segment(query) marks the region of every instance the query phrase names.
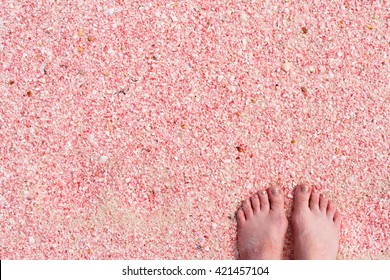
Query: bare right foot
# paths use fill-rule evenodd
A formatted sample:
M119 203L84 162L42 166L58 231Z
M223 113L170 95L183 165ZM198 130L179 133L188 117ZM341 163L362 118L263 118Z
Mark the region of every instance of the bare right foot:
M328 201L325 197L320 195L317 191L304 184L296 188L294 200L294 211L292 215L292 221L294 240L294 253L295 259L317 260L324 259L336 259L339 242L341 214L336 209L332 201Z

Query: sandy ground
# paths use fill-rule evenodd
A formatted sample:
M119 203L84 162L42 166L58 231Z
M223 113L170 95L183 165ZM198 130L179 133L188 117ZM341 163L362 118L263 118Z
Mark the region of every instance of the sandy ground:
M293 187L306 179L334 200L343 214L342 233L338 259L390 259L389 114L389 1L122 1L3 1L0 11L0 231L0 259L237 259L235 214L241 201L256 191L278 184L286 194L286 211L290 217ZM284 258L291 258L291 229L288 230Z

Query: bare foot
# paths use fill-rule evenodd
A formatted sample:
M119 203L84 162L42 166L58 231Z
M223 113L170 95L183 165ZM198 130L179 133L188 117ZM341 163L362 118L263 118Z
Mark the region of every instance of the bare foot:
M244 201L241 208L237 211L238 231L238 250L240 255L240 259L251 260L261 260L282 259L283 243L287 228L287 220L284 207L284 198L279 188L271 188L266 191L260 191L252 196L251 198Z
M292 221L294 240L294 253L295 259L336 259L339 242L340 227L341 215L336 209L332 201L328 201L325 197L320 195L317 191L304 184L297 187L295 191L294 206L294 210L292 216Z

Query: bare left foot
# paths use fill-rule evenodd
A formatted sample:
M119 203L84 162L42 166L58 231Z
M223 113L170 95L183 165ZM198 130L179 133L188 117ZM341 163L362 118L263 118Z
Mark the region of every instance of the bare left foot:
M241 208L237 211L238 231L238 248L240 259L249 260L263 260L282 259L283 243L287 228L287 220L284 207L284 198L279 188L274 187L267 190L260 191L252 196L251 198L244 201Z

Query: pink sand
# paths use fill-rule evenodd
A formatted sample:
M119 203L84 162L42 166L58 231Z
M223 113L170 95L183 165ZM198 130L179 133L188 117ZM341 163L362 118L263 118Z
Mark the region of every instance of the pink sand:
M295 185L305 180L315 185L335 201L343 215L342 234L338 259L390 259L389 114L389 1L383 1L168 1L76 1L3 1L0 10L0 64L1 68L0 99L0 259L233 259L237 257L235 213L241 201L256 191L277 184L286 192L286 210L290 216L291 194ZM289 228L284 258L291 258L291 232Z

